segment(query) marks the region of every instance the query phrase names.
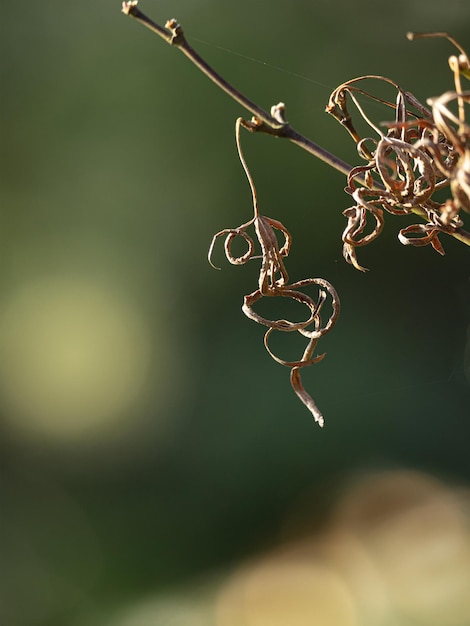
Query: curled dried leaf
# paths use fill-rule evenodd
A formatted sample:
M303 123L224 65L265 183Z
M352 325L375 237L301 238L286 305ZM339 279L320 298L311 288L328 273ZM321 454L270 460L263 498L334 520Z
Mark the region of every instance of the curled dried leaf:
M383 228L384 222L382 209L375 207L373 202L368 202L363 199L365 190L361 189L356 191L354 195L355 199L359 199L362 203L347 209L342 213L349 219L347 225L343 232L342 238L343 242L343 255L346 261L351 264L357 269L361 271L367 271L367 268L362 267L357 261L356 248L368 244L379 236ZM366 226L368 214L372 214L375 219L375 225L372 231L366 235L359 237L363 232Z
M442 255L446 254L438 237L440 229L430 224L414 224L400 230L398 237L400 241L403 245L412 245L418 247L426 246L426 245L431 244L434 249ZM416 235L420 235L415 237L410 237L410 235Z
M251 237L245 232L245 228L249 226L251 222L250 222L235 229L224 229L215 234L211 242L208 253L208 260L211 266L215 269L221 269L212 264L212 256L215 244L218 238L221 237L226 236L224 247L227 260L232 264L237 265L245 264L254 255L254 243ZM237 257L234 256L231 251L231 245L236 237L240 237L244 239L248 245L248 248L244 255Z
M274 354L271 349L269 345L269 338L272 333L275 329L273 326L266 331L264 338L264 343L267 351L272 358L277 362L282 365L290 368L297 367L303 367L311 365L320 362L327 355L324 353L308 359L302 359L294 361L289 361L281 358ZM318 339L314 340L318 342Z
M252 306L261 299L264 295L259 289L244 297L244 303L241 309L248 318L258 323L281 331L290 332L300 330L310 325L317 319L319 306L314 300L302 292L292 289L281 289L276 295L280 297L287 297L307 306L310 312L309 316L305 321L294 322L287 320L269 320L261 316L254 311Z

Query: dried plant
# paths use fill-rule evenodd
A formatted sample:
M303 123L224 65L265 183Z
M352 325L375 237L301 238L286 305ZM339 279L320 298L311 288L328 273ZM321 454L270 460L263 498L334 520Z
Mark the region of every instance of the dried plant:
M441 254L445 253L438 235L445 233L459 237L463 222L459 211L470 212L470 127L465 120L465 104L470 103L470 92L461 92L460 74L469 72L470 64L467 56L459 44L445 33L414 34L409 32L408 38L443 36L456 45L461 53L459 57L451 57L448 62L454 74L455 90L427 100L430 110L410 93L405 91L395 82L382 76L367 75L343 83L331 94L326 110L346 128L356 143L358 152L367 164L350 169L346 191L354 198L355 205L343 211L348 221L343 234L343 254L346 260L360 270L365 270L357 261L356 249L375 240L383 229L384 211L396 215L417 214L426 221L401 228L398 237L403 245L423 246L429 244ZM394 121L382 125L387 129L386 133L370 120L358 98L359 94L395 110ZM375 80L392 85L396 92L395 102L385 101L362 88L361 82ZM350 100L360 116L379 137L361 136L357 130L348 106ZM435 193L446 188L450 189L450 196L443 201L435 200ZM369 213L373 218L373 226L368 234L364 234ZM358 174L364 175L365 184L358 187L355 182ZM453 113L450 106L457 102L458 114Z
M301 368L317 363L323 359L325 354L313 356L319 338L331 330L338 318L340 307L339 299L335 290L329 282L321 278L310 278L290 283L283 259L288 256L292 241L291 234L281 222L260 214L254 182L242 152L240 140L240 129L242 124L246 124L242 118L237 118L235 131L238 154L251 188L254 214L251 220L234 229L224 229L214 235L209 250L208 257L210 264L214 246L219 237L225 237L224 247L227 260L233 265L242 265L254 258L255 246L252 238L245 232L252 224L261 250L261 264L258 281L258 288L244 298L242 309L246 316L258 323L268 327L264 339L265 347L273 359L285 366L291 368L291 383L295 392L321 427L324 423L323 416L313 399L303 387L300 372ZM306 306L309 312L308 318L303 321L292 321L284 319L269 320L254 312L253 305L264 297L281 297L290 298ZM285 332L298 332L309 341L301 358L296 361L287 361L275 355L269 347L269 337L274 330ZM235 237L242 237L248 245L247 251L241 257L234 257L231 247ZM321 311L329 293L331 297L332 312L326 323L322 325ZM315 299L298 290L311 285L316 286L318 293ZM281 248L275 230L285 237Z
M408 38L441 37L448 39L459 51L459 56L449 57L449 65L454 77L454 90L427 100L426 107L411 93L392 80L383 76L367 75L347 81L335 89L325 109L344 126L355 142L363 164L353 167L298 132L286 121L284 103L273 106L269 113L241 93L211 67L189 44L179 23L174 19L167 21L164 27L152 21L138 9L136 0L123 2L123 12L134 18L184 54L198 69L253 116L250 122L239 118L236 123L236 140L239 156L251 188L253 201L253 218L236 228L223 229L213 237L208 254L210 263L215 243L223 236L226 258L231 264L242 265L253 259L261 259L257 289L245 296L242 309L247 317L267 327L264 340L266 349L273 359L291 369L291 383L294 390L319 424L323 425L323 416L303 386L299 370L323 359L324 354L315 356L317 341L335 325L339 312L339 300L333 285L321 278L310 278L290 283L284 261L290 251L292 240L290 233L282 223L259 213L255 186L241 149L240 130L241 126L253 133L261 132L287 139L347 176L347 192L354 199L354 205L343 211L348 223L343 233L343 254L347 262L364 271L357 258L357 249L375 240L383 229L385 213L403 216L414 214L420 221L399 229L398 239L405 245L422 246L430 244L440 255L445 253L439 236L446 234L470 246L470 233L464 230L463 213L470 213L470 126L466 120L466 109L470 103L470 91L461 90L461 77L470 78L470 61L463 48L446 33L408 34ZM291 299L307 307L308 315L304 322L283 319L269 320L259 315L252 307L265 297ZM308 341L302 356L296 361L283 360L272 352L269 342L273 331L298 333ZM388 108L387 122L375 124L365 112L364 99ZM371 93L363 84L373 82L393 88L394 100L387 100ZM247 250L242 256L235 256L231 246L238 236L246 242ZM374 133L362 136L350 110L352 104L355 113ZM329 295L331 312L324 323L321 318ZM261 252L257 255L254 237L247 232L252 226ZM302 289L315 287L315 297L307 295ZM441 200L442 190L447 191L447 198ZM277 233L283 238L280 246Z

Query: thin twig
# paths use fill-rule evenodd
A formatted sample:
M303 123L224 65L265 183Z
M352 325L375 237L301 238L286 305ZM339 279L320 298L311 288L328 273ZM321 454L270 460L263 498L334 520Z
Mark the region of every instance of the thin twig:
M132 17L159 36L167 43L176 47L212 81L232 98L257 118L251 123L246 123L244 127L254 132L263 132L288 139L305 150L347 176L352 168L350 165L292 128L290 124L283 119L283 105L278 105L273 108L275 115L270 114L256 104L229 83L208 64L192 47L185 38L182 28L174 19L167 21L164 28L149 18L138 9L136 0L123 2L122 9L123 13ZM359 176L358 181L364 182Z
M139 10L137 6L137 0L130 0L122 2L122 13L132 17L163 39L168 44L176 47L214 83L254 116L252 120L243 122L243 126L252 132L261 132L287 139L343 174L349 177L352 166L294 129L284 118L284 104L280 103L272 107L270 114L230 84L207 63L192 47L185 38L183 30L179 23L174 19L168 20L164 28L152 20ZM374 191L383 191L383 186L374 180L371 189L370 184L362 174L351 177L358 183ZM460 228L448 234L470 247L470 233ZM411 211L424 218L426 214L418 208L412 208Z

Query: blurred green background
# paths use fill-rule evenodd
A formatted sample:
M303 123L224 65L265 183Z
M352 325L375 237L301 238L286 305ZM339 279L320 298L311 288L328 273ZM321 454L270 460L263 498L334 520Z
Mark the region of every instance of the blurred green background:
M292 280L321 275L334 284L341 297L342 313L335 330L318 346L329 353L324 361L304 372L303 379L326 417L321 431L290 389L289 371L273 362L262 347L263 329L242 316L242 296L255 288L257 264L234 268L224 261L220 244L214 259L223 271L212 270L205 257L213 233L249 220L252 211L249 189L235 151L234 121L245 112L204 78L180 53L122 14L118 0L72 2L19 0L4 5L0 21L2 94L1 101L0 358L0 624L7 626L239 626L470 624L470 540L469 521L470 351L467 334L470 322L470 251L453 240L442 239L447 253L443 259L430 248L403 248L395 237L403 222L388 215L383 236L358 255L370 271L362 275L344 262L341 250L342 212L349 204L343 176L286 142L244 133L243 146L257 185L262 213L285 223L295 238L287 266ZM216 69L265 109L282 100L292 126L353 164L359 162L351 141L324 109L331 90L345 80L366 73L388 75L423 101L453 87L446 58L455 51L444 40L406 41L406 31L447 30L468 49L469 0L369 0L325 2L145 1L138 6L159 23L177 17L190 41Z

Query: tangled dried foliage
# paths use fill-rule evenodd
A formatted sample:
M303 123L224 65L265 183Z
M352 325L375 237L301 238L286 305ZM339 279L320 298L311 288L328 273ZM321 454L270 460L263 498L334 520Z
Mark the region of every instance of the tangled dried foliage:
M465 108L470 102L470 91L461 90L461 74L470 78L470 65L469 58L459 44L446 33L409 34L407 38L428 37L446 37L458 48L461 55L449 57L449 66L454 75L455 89L426 101L430 108L423 105L410 93L405 91L395 82L382 76L367 75L347 81L334 90L325 109L346 128L356 143L359 154L367 163L350 170L346 191L354 198L355 205L343 211L348 221L343 234L343 254L346 260L359 270L365 270L357 260L356 249L373 241L383 231L384 211L396 215L417 214L426 221L401 228L398 237L403 245L423 246L429 244L442 255L444 250L439 238L440 233L452 234L458 238L458 231L463 225L461 211L470 213L470 126L466 121ZM363 96L395 110L394 121L382 125L388 130L383 131L368 118L357 96ZM389 102L372 94L361 87L361 83L367 80L375 80L391 85L396 91L396 102ZM352 102L359 114L379 138L361 137L354 124L348 108L348 99ZM435 192L446 188L451 192L444 201L436 200ZM369 213L373 216L374 223L369 233L364 234ZM355 181L360 176L365 185L358 187Z
M291 384L296 394L310 411L321 427L324 422L323 416L310 394L304 389L300 374L302 368L318 362L324 358L325 354L314 356L318 340L333 327L339 314L340 305L338 296L333 286L327 281L321 278L310 278L290 283L287 271L284 264L284 258L288 256L292 241L291 234L282 223L259 213L255 186L242 152L240 142L240 128L243 121L240 117L236 123L236 140L239 157L247 176L252 192L254 217L237 228L222 230L214 235L209 250L208 257L210 263L215 243L219 237L225 237L224 247L227 260L233 265L242 265L254 258L255 246L253 239L246 231L252 224L261 250L261 264L257 289L244 297L243 311L247 317L258 323L268 327L264 340L265 346L271 357L279 363L291 369ZM262 297L281 297L290 298L306 306L309 314L305 321L292 321L284 319L270 320L263 317L254 311L253 307ZM300 359L296 361L287 361L275 355L269 347L269 338L274 330L285 332L298 332L309 341ZM242 256L236 257L232 252L232 243L238 237L242 237L247 244L247 251ZM329 294L331 298L331 313L326 323L322 323L321 312ZM317 296L313 298L299 290L312 285L317 288ZM281 232L283 241L281 248L275 231Z
M242 265L253 259L261 259L257 290L245 296L242 309L247 317L267 327L264 340L266 349L273 359L291 369L291 385L319 424L323 426L323 417L312 398L304 389L300 374L302 368L322 360L325 355L314 355L318 340L333 327L339 314L339 300L333 285L321 278L311 278L291 283L283 260L289 255L292 239L283 223L259 214L255 187L240 147L240 127L286 139L347 176L347 192L353 197L355 204L343 212L348 222L342 234L344 259L358 269L364 271L357 259L357 249L376 239L383 229L385 212L395 215L418 215L421 221L400 229L398 238L405 245L424 246L429 244L441 254L445 253L439 238L444 232L470 247L470 234L463 229L462 213L470 213L470 127L465 118L470 100L470 92L461 89L461 76L470 79L470 61L462 47L446 33L408 34L409 39L420 37L439 37L448 39L460 52L448 60L454 79L454 90L427 100L427 107L395 82L382 76L367 75L344 82L331 94L326 110L346 128L356 144L358 152L365 164L353 167L300 133L285 118L284 103L273 106L269 113L244 95L213 69L189 43L180 24L174 19L168 20L164 27L150 19L137 8L137 0L123 1L122 11L144 25L170 45L178 49L209 79L254 117L249 122L239 118L236 124L236 138L238 153L252 190L254 215L252 219L236 228L225 229L214 235L208 254L210 263L215 244L221 236L225 238L225 254L231 264ZM281 297L293 300L307 307L308 315L305 321L269 320L260 315L252 308L264 297ZM273 331L298 333L308 341L300 360L287 361L274 354L269 343ZM367 116L360 98L394 110L393 121L377 125ZM367 80L392 88L396 94L392 102L365 89ZM351 103L364 124L369 126L376 136L361 135L349 111ZM236 256L232 250L233 242L241 236L248 248L242 256ZM255 256L255 238L246 232L252 226L262 254ZM312 286L316 295L312 298L302 290ZM326 300L330 300L330 314L325 314ZM280 246L276 232L283 238ZM372 227L367 225L372 214Z

